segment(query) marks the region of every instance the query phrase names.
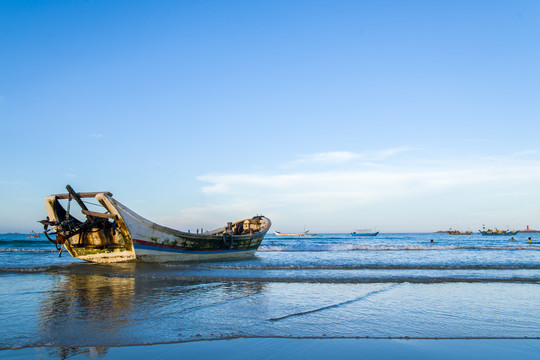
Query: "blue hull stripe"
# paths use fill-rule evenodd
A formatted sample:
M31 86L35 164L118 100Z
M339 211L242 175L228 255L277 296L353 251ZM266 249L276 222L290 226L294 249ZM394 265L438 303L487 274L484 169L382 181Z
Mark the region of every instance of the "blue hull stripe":
M197 251L193 251L178 249L176 249L161 247L152 246L139 244L134 244L135 251L142 249L155 251L162 252L180 253L193 254L217 254L222 253L241 252L252 251L256 249L251 249L229 250L215 250Z

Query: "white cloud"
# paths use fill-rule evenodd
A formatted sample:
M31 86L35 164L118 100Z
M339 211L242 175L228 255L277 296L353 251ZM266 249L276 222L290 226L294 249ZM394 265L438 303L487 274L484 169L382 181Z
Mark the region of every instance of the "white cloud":
M355 160L362 160L365 166L368 162L381 161L398 154L413 150L409 147L400 147L398 148L393 148L374 151L370 151L362 153L358 153L347 151L341 151L323 152L298 156L297 159L285 163L282 167L285 168L290 168L297 167L300 165L309 165L316 166L333 165L349 163Z
M207 195L251 196L260 197L270 193L273 198L342 198L368 200L375 200L385 197L406 197L421 193L440 191L449 188L474 184L499 184L505 186L521 182L540 179L540 163L497 158L491 161L484 159L480 161L456 161L450 162L434 161L375 169L367 169L344 171L325 171L293 172L277 174L250 174L246 173L230 174L211 174L199 176L198 179L212 184L201 189ZM349 159L360 156L347 152L316 154L310 159L326 159L334 161ZM379 155L389 156L409 149L386 150Z
M226 180L225 182L221 181L217 181L219 182L214 182L214 185L205 187L202 188L203 193L210 194L225 194L229 192L230 192L230 188L226 185ZM209 178L203 176L198 179L205 180ZM212 182L211 179L210 182Z
M312 154L298 156L298 158L294 160L288 162L283 165L284 168L289 168L304 164L328 165L344 163L357 158L361 157L362 155L355 153L347 151L336 151L332 152L324 152Z
M226 194L231 195L237 193L244 193L250 189L259 189L263 188L276 189L289 189L292 187L301 186L306 183L306 177L310 178L310 174L296 173L298 174L265 175L263 174L233 174L209 175L199 176L197 180L213 183L211 186L206 186L202 188L203 193L211 195L214 194Z
M535 149L528 149L530 150L526 150L518 152L513 155L516 157L520 157L537 156L539 152L539 151Z
M300 161L313 163L326 164L341 163L346 162L359 157L360 155L352 152L344 151L338 151L334 152L327 152L317 153L305 156L298 161Z
M271 212L276 220L284 222L296 220L299 215L310 216L311 223L337 223L346 219L350 222L356 217L382 222L380 213L384 213L384 221L403 226L431 218L430 224L447 218L448 214L456 214L475 223L488 221L488 219L477 219L490 208L501 208L500 213L509 212L504 221L519 217L530 216L537 212L521 205L525 196L527 205L539 199L540 193L536 185L540 179L540 161L518 161L514 158L480 159L469 159L465 160L437 161L424 161L417 159L413 163L371 168L364 167L347 171L326 171L316 170L308 172L293 171L270 174L237 173L233 174L206 174L197 179L210 184L201 189L213 205L206 208L186 209L185 214L192 213L192 217L202 219L204 213L221 214L244 216L246 212ZM372 213L371 209L377 209L379 217ZM444 215L435 216L437 212Z
M434 190L465 182L471 182L479 176L466 173L450 173L445 171L435 172L420 171L416 172L393 170L395 171L351 171L295 173L274 175L252 174L237 174L209 175L198 177L202 180L213 184L202 188L203 192L208 195L217 194L226 194L232 196L243 196L247 195L259 197L269 193L273 197L285 197L289 199L302 199L341 198L365 200L391 196L409 196L415 193L429 189Z
M374 152L372 158L375 160L382 160L387 158L404 152L408 152L414 150L410 147L398 147L400 148L396 148L386 149Z

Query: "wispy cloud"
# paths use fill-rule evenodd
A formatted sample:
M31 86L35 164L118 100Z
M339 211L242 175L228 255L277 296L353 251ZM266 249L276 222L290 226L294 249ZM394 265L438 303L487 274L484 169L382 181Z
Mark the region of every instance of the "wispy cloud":
M371 155L372 159L377 160L381 160L401 153L408 152L413 150L413 148L409 147L399 147L397 148L384 149L382 150L373 152Z
M492 220L519 223L533 219L538 212L534 205L540 200L540 192L536 184L540 181L540 162L526 153L509 155L505 157L437 157L431 151L407 148L398 148L368 153L375 166L365 166L368 155L345 152L317 154L300 158L305 161L312 160L309 167L280 168L268 169L266 173L237 173L205 174L197 178L204 183L201 189L210 205L184 210L182 215L190 219L204 221L207 214L213 214L217 220L224 214L242 216L248 213L262 211L273 216L276 221L283 224L300 221L299 217L307 217L311 223L319 223L335 229L359 220L387 225L391 223L395 230L402 230L409 226L417 229L437 223L446 225L451 215L464 224L468 222L470 226L490 220L486 214L499 217ZM346 163L347 167L327 167L329 161ZM414 151L414 156L396 157L400 153Z
M299 200L303 199L307 200L315 198L346 198L350 200L375 200L383 197L410 196L419 192L437 190L466 183L487 181L494 178L495 173L467 170L442 170L410 171L403 169L394 169L386 171L357 171L311 172L270 175L256 174L238 174L204 175L197 179L213 184L203 187L202 191L208 195L226 195L237 196L244 195L255 196L268 193L274 198L283 198Z
M93 134L89 134L88 137L91 138L100 138L104 137L104 135L99 133L91 133Z
M288 169L304 165L323 166L349 163L355 160L360 160L365 163L367 162L380 161L401 153L413 150L409 147L402 147L398 148L393 148L374 151L369 151L361 153L346 151L334 151L300 155L295 159L284 164L283 164L282 168Z
M335 151L333 152L324 152L318 153L299 156L298 158L290 163L291 164L311 163L316 164L329 164L344 163L362 156L359 154L347 151Z
M538 155L540 151L536 149L528 149L530 150L526 150L518 152L514 154L514 157L520 157L518 158L532 156L536 156Z
M501 163L500 159L495 162L480 164L430 163L429 167L412 168L405 166L371 170L294 172L274 174L250 174L246 173L230 174L211 174L198 177L201 181L211 184L202 188L203 193L209 196L226 196L232 204L237 199L248 199L265 204L282 205L323 203L327 204L354 203L368 203L388 199L408 198L430 194L443 193L449 189L458 188L466 189L472 186L495 186L508 193L510 188L519 188L521 183L540 181L540 167L538 162L528 163L517 163L510 161Z

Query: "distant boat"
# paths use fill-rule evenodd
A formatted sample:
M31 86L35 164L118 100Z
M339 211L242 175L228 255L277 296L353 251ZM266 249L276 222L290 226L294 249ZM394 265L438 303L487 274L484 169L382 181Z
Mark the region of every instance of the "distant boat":
M31 235L28 235L27 238L39 238L40 234L38 233L34 233L36 232L32 231Z
M378 232L372 232L363 230L359 230L351 233L352 236L365 237L373 237L378 235L380 233Z
M479 230L479 232L483 235L505 235L503 236L511 235L515 235L519 232L518 231L504 230L495 229L493 230L489 229L487 230Z
M472 231L469 231L461 232L458 230L449 230L447 233L451 235L472 235Z
M235 222L229 222L223 227L210 231L197 230L196 233L171 229L154 223L142 217L114 199L110 192L97 192L77 193L67 184L68 193L52 195L46 198L47 219L41 221L45 228L44 233L49 240L54 243L60 252L63 246L73 257L92 262L132 262L136 261L151 262L192 261L246 257L253 254L258 248L271 225L270 219L260 215ZM79 220L69 213L70 209L69 203L72 199L76 201L86 218L84 222ZM92 198L99 202L104 212L89 211L83 202L82 198ZM67 210L60 203L60 199L68 200ZM51 239L50 234L56 237ZM53 229L51 233L49 227Z
M313 237L317 235L318 234L308 234L309 230L307 230L301 233L281 233L277 231L273 231L276 236L280 236L285 237L287 236L292 237Z

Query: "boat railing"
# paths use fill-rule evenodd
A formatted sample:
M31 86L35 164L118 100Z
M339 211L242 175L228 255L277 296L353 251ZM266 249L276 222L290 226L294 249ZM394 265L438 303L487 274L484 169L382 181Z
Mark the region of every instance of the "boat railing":
M104 191L100 192L85 192L77 193L77 195L81 198L93 198L97 195L100 194L104 194L109 196L112 197L113 195L112 193ZM63 193L61 194L55 194L51 195L59 199L68 199L72 198L72 195L68 193Z

